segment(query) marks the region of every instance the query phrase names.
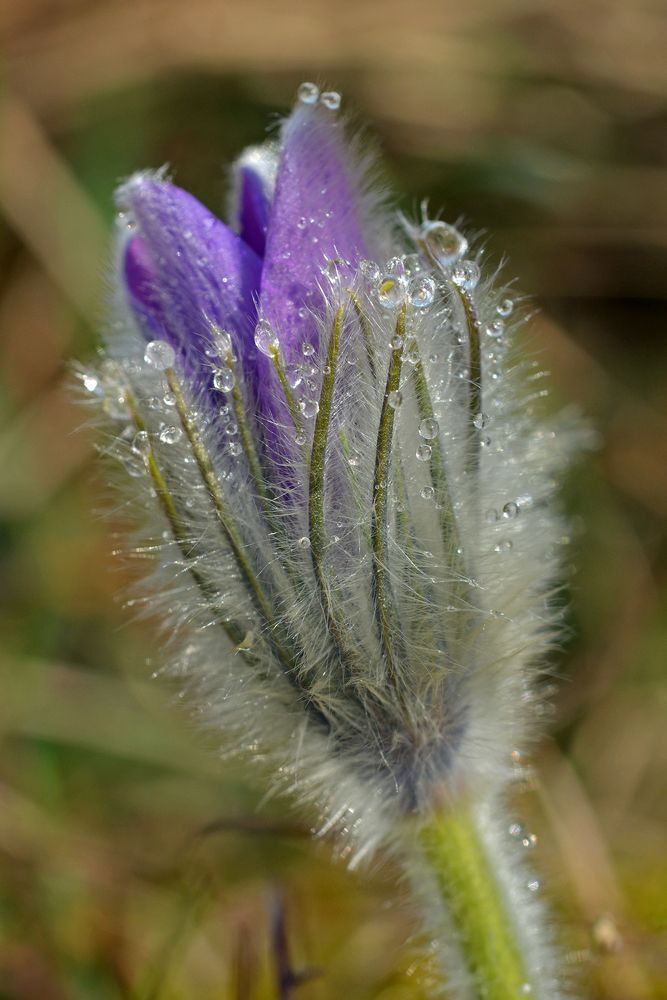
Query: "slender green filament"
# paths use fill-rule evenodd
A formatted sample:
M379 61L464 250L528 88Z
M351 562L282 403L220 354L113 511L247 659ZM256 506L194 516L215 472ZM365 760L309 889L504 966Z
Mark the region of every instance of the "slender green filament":
M464 310L467 328L469 349L469 406L470 420L474 429L478 431L477 422L482 416L482 374L480 333L481 329L481 322L473 298L469 292L456 284L455 287ZM469 467L475 471L479 465L479 434L475 433L469 459Z
M372 570L373 588L380 639L389 672L394 675L396 671L396 648L400 642L395 622L388 571L388 540L387 517L393 436L403 357L403 350L408 306L404 305L399 309L396 326L396 335L398 346L392 348L380 417L376 448L371 521Z
M190 443L202 479L215 510L225 538L231 549L240 572L257 608L273 632L275 632L275 624L272 607L263 589L248 560L242 540L239 536L231 513L217 483L212 463L195 424L191 417L179 380L173 368L165 371L167 382L175 400L176 409L183 429ZM273 639L282 657L290 662L291 658L287 652Z
M445 910L452 922L455 938L468 974L473 1000L516 1000L527 995L535 997L522 959L512 916L508 910L508 902L498 881L471 809L462 804L454 810L437 814L420 831L421 842L435 879Z
M300 412L288 381L285 369L279 347L272 347L270 355L285 398L293 425L298 438L302 438L303 430L301 416Z

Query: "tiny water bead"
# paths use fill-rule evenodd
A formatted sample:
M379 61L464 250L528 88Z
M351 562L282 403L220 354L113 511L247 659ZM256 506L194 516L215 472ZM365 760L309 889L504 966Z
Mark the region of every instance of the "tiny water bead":
M420 236L432 258L443 268L450 267L463 257L468 248L468 241L454 226L438 220L424 223L421 228Z
M346 266L346 261L340 257L335 257L328 260L321 269L322 275L327 278L332 285L336 285L340 282L342 274L342 268Z
M393 351L401 350L404 344L404 337L397 334L391 338L390 342L390 346Z
M178 442L181 438L183 433L181 428L175 425L169 425L163 424L160 429L159 436L160 441L165 444L172 445Z
M309 549L311 545L310 539L306 536L301 536L303 537L299 538L297 543L300 548L305 549Z
M399 408L401 404L403 399L402 394L399 390L393 390L388 394L387 398L387 402L390 407L395 410Z
M430 445L426 444L422 444L417 447L416 452L416 456L417 460L424 462L429 461L432 456L432 449Z
M227 358L232 352L232 339L230 333L220 328L216 327L212 330L210 345L206 352L208 356L223 358Z
M303 377L303 369L301 365L293 364L285 365L285 373L289 386L293 389L298 388L302 381Z
M512 299L506 298L499 303L496 310L499 316L506 318L511 315L514 307L514 303Z
M433 486L428 486L428 485L421 488L420 495L422 499L429 501L433 500L435 496L435 490Z
M494 320L486 329L487 336L497 339L501 337L505 328L505 324L503 320L499 318Z
M175 352L172 346L165 341L161 340L153 340L148 343L145 348L144 359L146 363L158 371L164 371L173 367L175 360Z
M255 344L260 351L270 358L279 347L279 342L276 334L270 323L264 319L260 319L255 327L254 338Z
M301 350L304 357L312 357L315 353L315 348L311 343L307 341L303 343Z
M297 97L300 102L307 105L315 105L320 97L320 91L316 84L309 82L303 82L298 88L297 93Z
M319 404L317 400L313 399L304 399L299 402L300 412L308 419L315 417L319 411Z
M359 264L359 269L362 275L369 281L377 281L380 276L380 269L376 262L366 259L362 259Z
M466 291L471 291L476 287L479 282L481 273L478 265L475 261L469 260L464 260L454 266L451 276L454 284L458 287Z
M329 110L334 111L339 110L341 103L341 94L335 91L325 91L320 96L320 103Z
M423 309L428 308L433 302L435 297L436 287L435 281L430 277L420 275L412 279L408 288L408 292L410 304L416 308Z
M432 440L437 436L439 429L439 423L434 417L427 417L422 420L419 427L419 435L424 439L428 441Z
M510 501L503 506L502 513L504 519L509 520L514 519L518 516L520 512L520 508L518 504L514 501Z
M490 417L485 412L481 412L476 414L473 418L473 423L474 427L478 430L482 430L488 426Z
M135 453L144 457L149 455L151 448L149 436L146 431L139 431L134 437L132 444L132 449Z
M93 395L103 395L103 387L99 379L95 376L87 372L82 378L82 383L85 391Z
M242 453L242 445L237 441L231 441L229 445L229 451L232 456L237 457Z
M219 391L227 392L233 389L236 380L234 372L229 367L225 367L216 370L214 374L213 381L214 387Z
M405 296L405 285L402 279L390 273L385 273L380 278L377 290L378 300L383 307L389 309L393 309L400 305L404 300Z
M505 539L498 543L494 547L494 552L498 554L507 554L513 549L513 544L511 540Z

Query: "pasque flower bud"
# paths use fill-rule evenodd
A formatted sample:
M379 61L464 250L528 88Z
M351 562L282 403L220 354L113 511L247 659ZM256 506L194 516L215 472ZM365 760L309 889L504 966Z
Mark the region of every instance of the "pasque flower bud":
M561 526L553 491L579 433L566 419L547 425L541 417L542 374L517 340L523 309L455 226L427 215L413 223L392 216L370 182L372 163L345 135L337 95L305 83L277 141L244 153L234 169L234 231L161 173L138 173L119 188L112 320L104 335L104 361L84 376L110 433L107 450L125 463L155 557L147 591L168 627L164 669L179 679L197 712L232 745L271 765L277 782L318 807L322 829L336 829L352 863L384 843L428 858L448 944L447 973L462 996L558 995L552 959L504 818L500 793L517 771L512 757L531 735L537 716L539 664L559 625L551 598L558 580ZM495 887L490 896L463 903L451 872L468 871L455 848L464 829L474 838ZM505 930L475 936L474 907L505 915ZM434 840L434 817L445 817Z

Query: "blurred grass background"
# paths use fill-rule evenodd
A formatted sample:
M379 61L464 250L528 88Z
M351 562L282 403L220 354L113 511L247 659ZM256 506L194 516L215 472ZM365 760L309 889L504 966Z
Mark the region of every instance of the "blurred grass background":
M327 845L314 845L284 802L260 806L263 785L249 766L219 760L149 676L160 660L147 624L129 624L122 602L127 569L111 557L117 524L91 515L103 493L90 446L64 385L67 359L91 357L103 302L113 187L130 170L171 162L178 181L216 210L223 205L226 163L289 106L297 83L312 77L339 89L382 146L389 180L409 213L421 196L488 234L489 254L509 256L511 270L535 301L534 339L560 402L577 402L600 431L602 443L565 484L573 522L570 631L553 665L561 678L549 739L536 758L532 789L517 799L541 839L537 859L564 930L568 965L586 997L625 1000L667 997L666 717L667 581L667 343L664 326L667 249L667 34L665 7L650 0L503 0L311 1L306 5L254 0L17 0L0 10L4 56L0 88L0 802L0 1000L248 1000L297 996L307 1000L427 997L424 975L404 943L415 927L408 904L394 898L394 873L385 865L357 877L330 860Z

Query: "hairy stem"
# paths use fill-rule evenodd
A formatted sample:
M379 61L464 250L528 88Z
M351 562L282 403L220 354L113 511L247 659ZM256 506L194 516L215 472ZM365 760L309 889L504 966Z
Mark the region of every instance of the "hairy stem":
M459 951L461 968L448 971L462 980L460 996L466 1000L518 1000L526 995L538 999L537 986L529 980L516 931L515 917L505 891L498 881L478 816L473 808L464 804L435 815L420 830L421 845L437 887L438 894L452 927L454 946Z
M481 323L473 298L469 291L455 285L456 290L464 311L468 335L469 355L469 409L470 421L474 432L469 459L469 467L473 472L479 467L479 429L476 425L476 421L482 417L482 382L481 343L480 339Z
M381 643L389 671L393 676L396 666L396 647L400 640L396 632L388 570L387 514L393 437L397 400L395 395L399 390L403 356L403 346L406 324L407 308L404 304L399 311L396 326L396 335L399 346L392 349L380 417L376 448L371 525L372 567L373 591Z

